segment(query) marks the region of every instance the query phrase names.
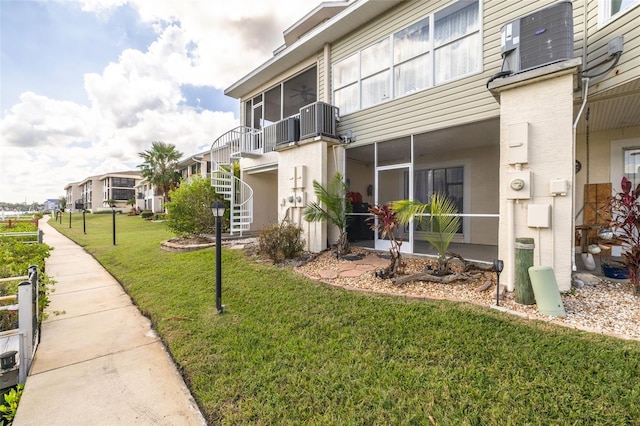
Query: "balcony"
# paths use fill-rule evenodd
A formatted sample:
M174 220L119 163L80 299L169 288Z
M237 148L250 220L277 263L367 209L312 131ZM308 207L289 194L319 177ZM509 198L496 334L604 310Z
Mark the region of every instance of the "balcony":
M214 142L211 149L213 161L219 164L227 164L232 161L245 157L258 157L272 151L277 147L294 145L298 141L319 136L324 136L339 139L337 132L337 125L339 118L337 107L323 102L315 102L301 108L300 113L264 127L264 129L255 129L244 126L237 127L221 136Z

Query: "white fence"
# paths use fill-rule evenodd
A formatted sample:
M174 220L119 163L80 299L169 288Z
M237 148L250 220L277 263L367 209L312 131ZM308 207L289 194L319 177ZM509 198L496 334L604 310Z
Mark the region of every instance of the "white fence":
M27 275L0 279L1 282L21 281L18 287L18 294L0 297L0 302L15 302L8 305L0 306L0 311L18 311L18 328L0 332L0 388L12 387L18 383L24 384L31 367L40 337L38 298L39 275L38 266L29 266Z

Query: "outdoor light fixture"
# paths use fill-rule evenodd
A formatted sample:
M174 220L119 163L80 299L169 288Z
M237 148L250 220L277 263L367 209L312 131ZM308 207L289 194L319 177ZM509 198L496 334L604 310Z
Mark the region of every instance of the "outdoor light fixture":
M219 218L223 216L224 216L225 210L225 206L223 202L219 200L215 200L211 205L211 210L214 217Z
M16 357L17 351L14 350L12 351L5 352L0 355L0 369L5 370L9 369L15 366L16 364Z
M83 233L86 234L86 209L84 203L82 203L81 206L82 210L83 224Z
M115 204L111 204L110 206L112 209L112 226L113 242L114 247L116 244L116 229L115 208Z
M216 219L216 295L216 309L218 314L222 314L224 311L224 307L221 303L221 224L225 211L225 206L223 202L218 199L211 204L211 210L213 215Z
M494 260L493 264L495 272L497 273L496 297L496 306L499 306L500 284L500 274L503 270L504 264L503 260Z

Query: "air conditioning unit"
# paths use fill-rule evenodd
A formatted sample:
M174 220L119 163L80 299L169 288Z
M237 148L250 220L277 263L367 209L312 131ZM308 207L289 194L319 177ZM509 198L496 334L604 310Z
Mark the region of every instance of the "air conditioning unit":
M332 105L322 102L315 102L300 109L300 140L323 135L338 139L339 137L337 133L338 108Z
M503 71L510 71L516 73L525 71L553 63L574 58L574 37L572 5L571 1L562 1L508 23L501 28L501 39L502 53L504 60Z
M299 119L295 117L290 117L280 121L264 128L264 136L265 146L271 146L271 147L290 143L298 141L300 132Z

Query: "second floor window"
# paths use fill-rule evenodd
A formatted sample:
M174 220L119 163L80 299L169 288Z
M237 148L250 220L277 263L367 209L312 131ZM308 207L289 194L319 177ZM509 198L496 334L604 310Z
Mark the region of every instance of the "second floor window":
M317 70L315 66L307 70L245 101L244 114L244 121L245 125L254 129L263 129L264 127L277 122L281 120L298 114L301 108L317 101L317 96L316 92L317 86Z
M621 16L634 7L640 5L640 0L599 0L598 7L600 25L603 25Z
M111 186L115 187L119 187L132 188L135 186L135 179L131 178L126 178L115 177L111 178Z
M342 115L375 105L384 101L400 97L480 71L482 60L482 51L480 31L480 14L478 1L463 0L455 3L371 45L333 65L333 103L339 107Z

